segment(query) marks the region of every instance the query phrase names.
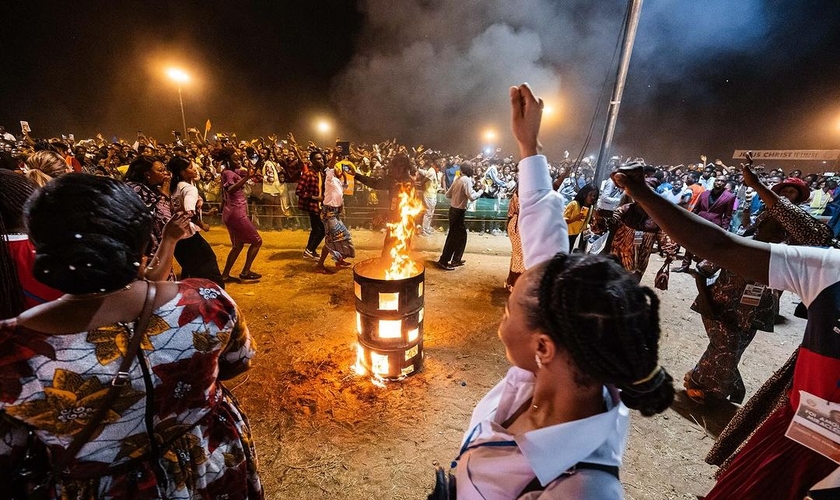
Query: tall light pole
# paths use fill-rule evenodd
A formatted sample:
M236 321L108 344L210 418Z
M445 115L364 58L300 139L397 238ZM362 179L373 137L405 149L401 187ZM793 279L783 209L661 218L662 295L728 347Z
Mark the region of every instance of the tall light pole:
M189 74L178 68L170 68L166 71L169 78L176 82L178 86L178 94L182 118L182 122L184 133L184 140L188 139L184 108L181 89L181 85L189 81Z

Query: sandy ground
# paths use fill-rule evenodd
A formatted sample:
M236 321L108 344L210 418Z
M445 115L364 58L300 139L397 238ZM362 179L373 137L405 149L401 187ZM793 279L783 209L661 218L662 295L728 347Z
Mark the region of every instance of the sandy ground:
M301 259L308 231L263 232L264 244L253 268L264 275L258 284L230 284L229 291L241 307L260 349L252 370L229 384L250 415L268 499L346 498L424 499L434 483L433 464L447 464L455 457L474 405L504 374L509 366L496 332L507 295L502 285L508 271L510 247L506 236L470 234L464 266L450 273L426 266L425 366L421 373L382 388L353 373L355 330L352 270L346 269L331 275L315 274L312 261ZM669 411L648 419L634 413L621 479L628 499L694 499L710 488L714 469L702 460L735 408L704 408L680 398ZM688 309L696 291L691 277L672 273L670 290L660 293L662 323L661 362L677 380L696 362L707 343L699 316ZM749 395L791 354L804 329L804 321L793 317L793 296L782 296L782 314L786 319L772 334L760 332L744 356L741 369ZM354 230L358 261L379 255L383 235L376 231ZM435 261L445 240L442 233L415 242L416 261ZM216 226L207 236L222 264L230 247L225 229ZM649 285L662 260L654 255L643 283ZM233 270L236 275L241 269L243 255Z

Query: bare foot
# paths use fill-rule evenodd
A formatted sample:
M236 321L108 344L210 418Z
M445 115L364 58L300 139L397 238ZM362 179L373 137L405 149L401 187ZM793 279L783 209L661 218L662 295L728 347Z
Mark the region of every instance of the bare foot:
M315 271L322 274L333 274L336 272L326 268L325 266L319 264L315 266Z

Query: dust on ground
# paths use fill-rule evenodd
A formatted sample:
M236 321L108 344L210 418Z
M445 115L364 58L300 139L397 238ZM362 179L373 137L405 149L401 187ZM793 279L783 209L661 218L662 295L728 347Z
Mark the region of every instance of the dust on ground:
M264 275L258 284L229 284L228 289L241 308L260 349L250 372L228 383L246 410L254 433L267 499L312 499L329 498L424 499L434 484L433 464L448 465L456 455L475 403L504 376L509 366L496 332L508 296L502 285L509 266L510 245L507 236L470 233L464 267L446 273L429 264L437 259L445 237L443 233L415 240L415 259L426 264L424 367L420 373L382 388L355 374L355 314L352 269L344 269L330 275L314 273L314 262L301 258L309 231L263 231L264 244L252 269ZM626 498L636 500L693 499L705 493L713 483L714 469L702 460L735 407L705 408L679 398L672 409L649 419L633 412L622 477ZM694 365L707 344L700 317L688 309L696 293L692 277L672 273L669 291L656 291L661 299L661 362L675 378L678 389L683 374ZM749 396L786 360L801 338L805 321L793 317L793 297L787 293L781 298L784 320L773 333L760 332L743 357L741 370ZM352 230L358 261L379 256L383 234L368 230ZM222 266L230 246L226 230L219 225L206 234ZM649 285L662 260L654 255L642 284ZM244 251L232 274L238 274L244 260Z

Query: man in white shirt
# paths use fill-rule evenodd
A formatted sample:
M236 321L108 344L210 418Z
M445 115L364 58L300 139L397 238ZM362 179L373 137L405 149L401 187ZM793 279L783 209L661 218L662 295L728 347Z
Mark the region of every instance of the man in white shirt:
M438 267L443 270L450 271L465 264L463 256L467 241L467 229L465 223L466 208L468 201L475 201L484 193L483 189L476 192L473 188L473 165L469 162L463 162L460 167L461 175L457 177L447 191L445 196L450 200L449 217L449 229L442 253L437 263Z

